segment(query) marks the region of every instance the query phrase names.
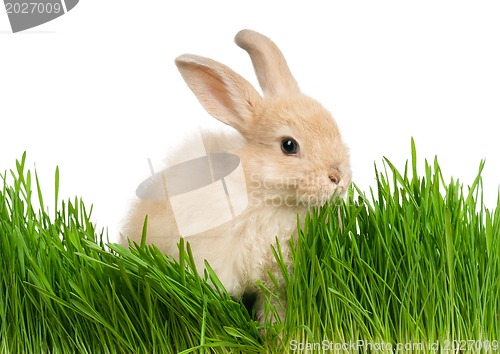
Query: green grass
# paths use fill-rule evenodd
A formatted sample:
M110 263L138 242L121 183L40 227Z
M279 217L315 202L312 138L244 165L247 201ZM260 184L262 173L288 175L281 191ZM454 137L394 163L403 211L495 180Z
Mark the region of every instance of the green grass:
M294 271L289 273L284 269L288 302L286 322L271 321L276 309L268 302L269 323L263 327L253 320L242 304L230 298L211 270L198 276L187 245L180 244L183 256L178 264L152 247L134 244L130 250L115 244L107 244L105 233L96 229L81 199L58 201L59 173L56 169L55 212L46 212L37 176L26 169L24 155L10 173L5 172L0 193L0 353L209 353L240 352L245 353L320 352L392 352L377 349L392 347L394 353L397 343L413 345L413 352L429 352L440 344L438 352L448 352L446 346L470 349L482 347L484 352L494 352L500 338L500 201L494 210L487 210L482 203L481 162L478 175L468 189L455 180L445 184L437 162L426 163L422 176L418 172L415 146L412 141L411 160L400 173L388 160L384 160L382 172L375 170L377 187L367 195L354 188L350 189L348 200L340 205L330 205L309 216L293 250ZM270 300L276 295L263 288Z

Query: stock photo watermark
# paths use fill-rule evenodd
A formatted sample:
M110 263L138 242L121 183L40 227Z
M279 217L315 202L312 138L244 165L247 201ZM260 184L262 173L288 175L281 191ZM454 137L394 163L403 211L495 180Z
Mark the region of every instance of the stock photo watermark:
M404 342L399 343L383 342L376 342L364 340L360 340L344 342L336 342L326 339L320 342L300 342L296 340L290 341L289 346L290 351L295 352L311 351L318 352L337 352L344 353L369 352L373 353L382 352L410 352L414 351L423 352L434 352L438 351L454 353L459 352L482 352L480 351L495 352L499 351L499 340L439 340L431 342Z
M136 193L139 198L147 200L166 201L170 203L179 231L184 236L190 236L219 226L235 218L245 210L248 204L248 197L245 178L241 162L238 156L228 153L213 153L174 165L159 172L155 173L149 160L152 176L141 183L137 189Z
M250 174L246 176L244 170L241 159L235 154L224 152L205 154L176 164L156 173L149 159L151 176L142 182L136 190L136 195L143 200L160 201L169 204L176 222L180 234L185 237L207 231L232 220L241 214L250 206L254 208L304 208L308 209L321 206L329 202L339 202L345 191L344 187L333 185L328 177L320 178L307 176L299 177L267 178L261 175Z
M80 0L45 0L41 1L19 0L4 0L5 10L13 33L20 32L43 24L53 20L65 14L74 8Z

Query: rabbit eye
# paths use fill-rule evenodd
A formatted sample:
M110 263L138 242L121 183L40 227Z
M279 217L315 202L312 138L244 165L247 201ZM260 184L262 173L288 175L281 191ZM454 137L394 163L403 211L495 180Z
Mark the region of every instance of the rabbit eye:
M281 144L281 148L283 153L287 155L296 155L298 152L299 145L295 139L288 137L282 139Z

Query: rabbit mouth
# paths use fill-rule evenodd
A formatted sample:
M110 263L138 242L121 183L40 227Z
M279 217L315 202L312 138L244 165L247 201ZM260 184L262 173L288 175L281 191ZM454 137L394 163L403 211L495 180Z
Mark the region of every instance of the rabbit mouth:
M309 207L309 208L316 207L320 207L324 205L330 201L335 200L341 199L342 193L338 188L333 191L329 189L324 191L309 194L304 194L301 199L301 203Z

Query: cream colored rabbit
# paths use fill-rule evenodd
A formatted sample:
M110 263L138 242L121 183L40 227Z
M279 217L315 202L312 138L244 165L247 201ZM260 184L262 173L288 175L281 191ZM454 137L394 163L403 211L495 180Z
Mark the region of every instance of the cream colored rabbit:
M269 283L267 271L280 276L271 248L277 237L285 256L289 260L289 240L297 235L297 214L301 221L311 207L323 205L327 200L344 195L350 183L351 173L348 151L335 122L328 111L316 101L301 93L280 50L269 38L250 30L242 30L235 37L236 44L247 51L251 58L263 95L262 97L249 82L225 65L208 58L188 54L178 57L175 62L183 78L203 106L212 116L235 129L233 134L213 134L206 137L207 152L224 151L237 155L241 161L246 182L248 205L244 211L230 221L214 228L186 238L190 245L199 270L204 269L204 260L207 260L231 295L237 297L246 292L258 292L257 280ZM140 242L144 218L148 215L147 243L153 243L164 252L178 258L177 244L181 236L177 228L170 204L164 200L146 200L138 198L122 230L122 243L127 244L127 238ZM263 307L262 296L258 294L257 313L262 321ZM201 210L185 210L191 214L194 224Z

